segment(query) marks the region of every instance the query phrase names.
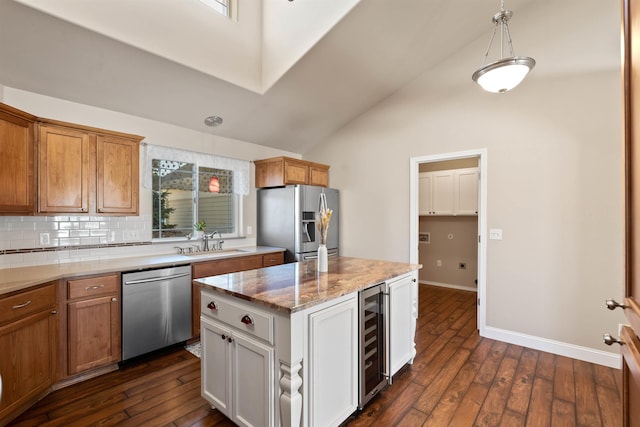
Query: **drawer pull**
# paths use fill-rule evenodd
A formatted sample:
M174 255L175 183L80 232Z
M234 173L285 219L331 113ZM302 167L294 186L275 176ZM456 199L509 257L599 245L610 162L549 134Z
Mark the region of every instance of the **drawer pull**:
M207 306L208 308L212 310L216 310L218 309L214 301L211 301Z
M241 322L247 325L253 325L254 323L253 319L247 314L241 318Z
M12 306L12 309L18 309L23 308L31 304L31 300L29 300L24 303Z
M97 290L105 287L103 286L105 285L96 285L94 286L90 286L83 288L87 291L93 290Z

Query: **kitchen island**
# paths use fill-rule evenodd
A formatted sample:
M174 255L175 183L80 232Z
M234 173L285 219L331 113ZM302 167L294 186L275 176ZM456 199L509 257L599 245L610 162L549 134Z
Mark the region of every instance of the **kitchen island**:
M330 258L328 273L318 273L313 260L199 279L194 282L201 285L202 396L238 425L271 426L337 426L358 408L359 365L358 348L359 333L358 296L359 292L384 282L388 283L389 305L386 366L385 375L391 376L404 364L411 363L415 354L415 321L417 314L417 271L420 265L344 257Z

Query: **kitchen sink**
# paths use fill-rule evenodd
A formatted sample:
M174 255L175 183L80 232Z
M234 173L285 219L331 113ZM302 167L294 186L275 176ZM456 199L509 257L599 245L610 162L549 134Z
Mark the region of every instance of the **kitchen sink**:
M191 258L211 257L214 258L218 256L233 254L247 253L251 250L243 249L223 249L225 250L209 251L205 252L185 253L181 255Z

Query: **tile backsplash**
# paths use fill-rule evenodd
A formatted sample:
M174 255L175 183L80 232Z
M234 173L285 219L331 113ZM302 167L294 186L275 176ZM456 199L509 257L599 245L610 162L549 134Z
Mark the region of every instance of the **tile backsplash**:
M64 216L0 216L0 268L28 266L66 262L92 260L122 256L149 254L151 247L151 215L129 216ZM160 245L152 251L166 251L167 250Z

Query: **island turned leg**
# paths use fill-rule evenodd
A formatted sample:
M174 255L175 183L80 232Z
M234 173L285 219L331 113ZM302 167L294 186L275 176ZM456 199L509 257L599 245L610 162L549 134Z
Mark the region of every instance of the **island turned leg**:
M299 374L302 367L301 361L297 363L290 365L285 362L281 361L280 366L280 384L282 391L280 398L280 403L281 425L284 427L300 426L302 407L302 395L298 392L302 384L302 379Z

